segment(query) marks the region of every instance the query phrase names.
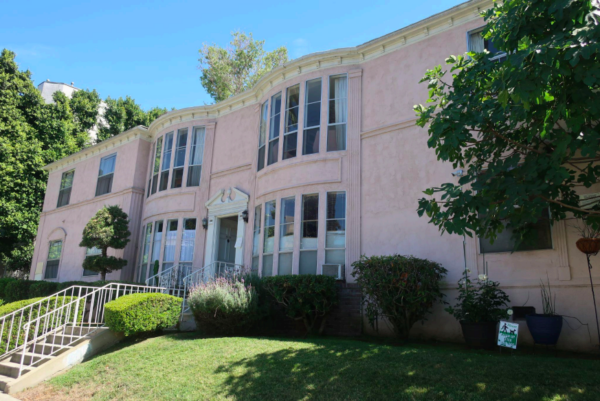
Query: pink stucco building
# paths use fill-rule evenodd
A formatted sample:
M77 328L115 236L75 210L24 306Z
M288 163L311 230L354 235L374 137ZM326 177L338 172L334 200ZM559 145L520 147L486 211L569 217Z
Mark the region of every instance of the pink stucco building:
M54 280L98 280L82 269L82 261L91 250L78 247L84 226L102 205L119 204L130 217L131 243L120 253L129 263L122 271L111 273L107 279L144 281L152 273L155 259L163 270L175 265L196 269L215 261L227 261L251 267L263 275L290 274L339 274L351 284L351 264L363 254L408 254L440 262L447 270L447 300L453 303L455 284L464 270L463 237L442 235L415 212L423 189L454 180L452 166L437 161L434 151L427 148L427 131L416 126L413 105L427 100L427 88L419 82L427 69L442 63L447 56L492 47L478 32L484 24L479 12L491 6L491 1L473 0L359 46L308 55L292 61L262 78L253 89L214 105L192 107L169 112L146 127L137 127L47 166L49 180L31 270L31 278ZM511 253L510 239L504 237L492 246L467 237L466 264L473 274L486 273L509 293L513 305L529 305L541 309L538 283L548 275L556 295L558 312L589 324L589 330L574 320L563 329L559 347L580 350L593 348L596 336L585 257L575 249L576 234L562 223L539 226L540 240L535 249ZM412 335L451 340L461 339L460 325L437 304L427 323L414 327ZM522 325L520 341L531 342L526 326ZM600 268L592 272L600 283Z

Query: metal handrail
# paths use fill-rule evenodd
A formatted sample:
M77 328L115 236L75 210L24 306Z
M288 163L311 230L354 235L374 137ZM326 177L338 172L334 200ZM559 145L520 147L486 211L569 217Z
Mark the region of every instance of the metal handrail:
M174 265L169 268L161 271L153 276L149 277L145 280L146 285L150 285L150 283L156 283L160 280L163 275L170 274L173 269L177 267L178 267L178 265Z
M33 319L24 324L24 342L18 349L12 350L11 354L21 350L21 355L18 378L22 373L24 368L33 367L49 356L53 355L83 338L93 333L104 326L104 308L105 304L122 296L137 293L151 293L162 292L166 289L159 287L153 287L138 285L115 283L111 283L101 287L97 287L92 291L44 314ZM30 345L32 350L28 363L25 362L25 356ZM30 330L34 325L33 337L29 340ZM51 343L41 342L52 336ZM66 335L66 327L71 327L71 332ZM36 347L41 345L41 353L36 352ZM60 343L55 342L60 335Z

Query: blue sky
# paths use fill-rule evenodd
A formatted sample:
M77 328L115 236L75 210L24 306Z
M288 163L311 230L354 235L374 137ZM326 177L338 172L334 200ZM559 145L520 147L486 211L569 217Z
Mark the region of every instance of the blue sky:
M307 0L299 2L265 0L258 2L232 0L228 1L133 1L127 0L98 2L49 0L39 1L4 1L0 18L0 47L15 51L20 68L32 70L35 85L46 79L59 82L74 82L77 87L97 90L103 98L130 95L145 109L155 106L180 108L213 103L199 82L198 51L204 43L216 43L224 47L229 43L231 31L240 30L253 33L256 39L264 39L267 51L282 45L287 46L291 59L315 52L360 44L403 27L463 2L458 0L413 1L357 0L339 1Z

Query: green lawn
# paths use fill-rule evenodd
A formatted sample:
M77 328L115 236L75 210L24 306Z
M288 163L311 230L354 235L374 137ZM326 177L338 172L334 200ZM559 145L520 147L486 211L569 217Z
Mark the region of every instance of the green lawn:
M171 334L134 343L125 343L80 365L37 388L17 395L22 400L194 400L218 399L239 400L526 400L600 400L600 361L528 355L515 356L464 350L461 346L443 345L421 345L392 346L335 338L313 339L223 338L203 339L191 334Z

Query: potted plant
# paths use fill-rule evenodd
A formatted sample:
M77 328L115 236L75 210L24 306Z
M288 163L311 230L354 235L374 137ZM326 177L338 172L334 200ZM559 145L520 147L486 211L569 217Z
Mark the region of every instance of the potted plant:
M562 316L556 314L556 301L551 292L549 280L546 286L541 280L541 291L543 314L528 314L526 317L527 326L536 344L549 345L556 345L561 332L563 323Z
M496 342L497 325L500 320L508 317L511 312L507 306L509 299L508 295L499 288L499 283L487 280L487 275L480 275L477 284L473 284L466 273L465 277L458 282L459 295L455 306L446 308L446 311L453 315L460 323L465 341L470 348L478 348L489 349L493 348Z

